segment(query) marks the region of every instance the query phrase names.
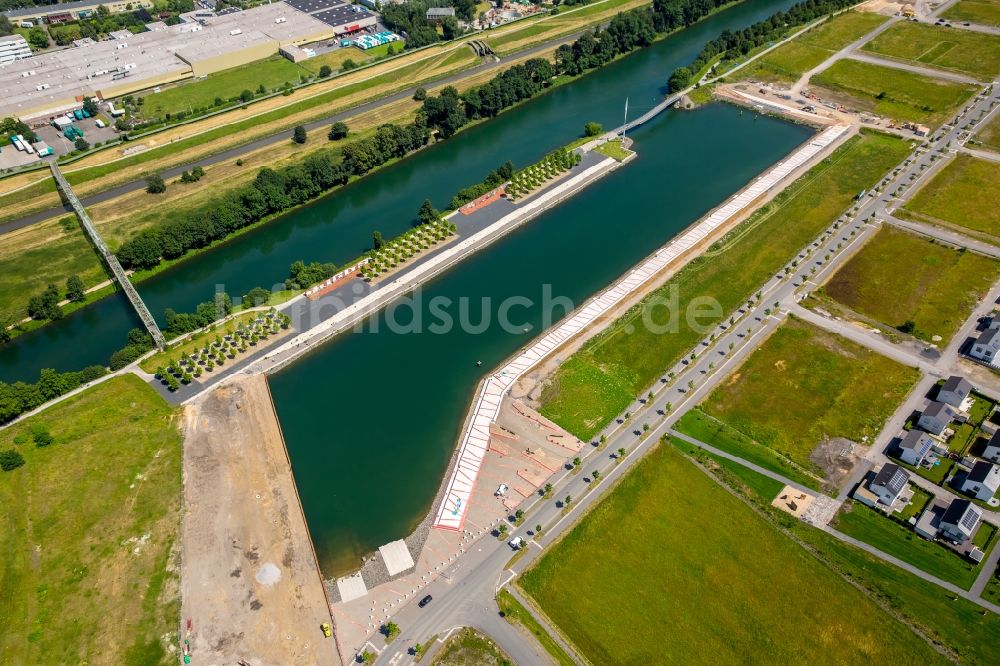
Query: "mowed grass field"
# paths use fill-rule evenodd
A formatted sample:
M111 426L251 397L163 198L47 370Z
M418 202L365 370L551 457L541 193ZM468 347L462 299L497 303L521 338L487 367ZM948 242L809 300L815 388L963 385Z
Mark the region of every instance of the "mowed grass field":
M776 271L850 205L858 191L872 186L882 174L903 159L910 149L907 142L887 135L865 132L849 140L757 212L704 255L693 260L666 283L561 364L544 389L541 400L543 413L582 439L589 440L638 395L645 393L658 376L691 348L703 335L682 321L677 331L664 335L650 331L646 326L632 324L646 316L658 326L664 326L670 314L655 306L677 289L680 312L697 296L717 299L726 317Z
M878 55L929 66L964 73L983 81L989 81L1000 72L1000 36L954 28L904 21L895 24L863 46L862 50Z
M255 93L261 84L268 89L279 87L285 83L298 84L302 75L310 75L309 71L280 56L273 56L263 60L209 75L204 79L181 83L157 93L149 92L139 95L144 101L141 111L143 115L152 116L214 106L214 100L218 97L224 100L238 96L246 89Z
M837 51L860 38L886 21L889 17L867 12L850 11L832 18L812 29L803 35L760 58L737 75L740 79L749 78L794 82L805 72L819 65Z
M920 122L935 128L944 122L961 104L978 90L977 86L944 81L909 72L843 58L811 79L811 84L844 94L856 100L858 107L886 117L902 121Z
M978 133L974 138L983 144L982 147L996 152L1000 152L1000 115L997 115L986 124Z
M858 442L875 437L887 419L919 378L918 372L827 331L791 317L724 382L713 391L701 406L706 413L760 443L769 446L806 468L815 468L809 457L817 445L827 438L842 437Z
M953 21L977 23L983 25L1000 26L1000 0L962 0L943 13L942 17Z
M833 536L770 507L772 485L767 484L772 480L746 468L733 478L733 466L717 466L707 465L721 481L740 490L745 487L755 490L759 496L755 498L752 493L744 494L770 517L771 521L784 527L797 540L807 545L811 552L829 568L842 574L879 599L894 613L930 639L955 662L965 664L1000 664L1000 615L987 612L968 600L943 593L940 587L862 550L837 540ZM701 460L705 460L705 455L673 440L680 450ZM991 598L989 585L983 596L994 603L999 593ZM993 591L1000 591L1000 584L994 576L991 583ZM767 493L761 494L755 489L765 489Z
M946 344L1000 275L1000 262L971 252L961 252L889 226L884 227L831 278L824 288L826 294L861 314L893 327L912 321L916 327L912 334L921 339Z
M930 222L941 222L1000 238L1000 208L996 204L1000 186L1000 163L975 158L969 155L959 154L930 181L919 190L915 196L904 205L905 212L915 219Z
M981 569L981 565L975 565L944 546L921 538L911 530L868 507L858 503L846 502L831 526L843 533L867 543L924 571L965 589L971 587Z
M682 457L672 446L661 445L640 462L574 529L521 578L520 584L593 664L723 663L798 663L821 664L874 663L884 659L899 663L939 663L943 659L907 628L877 607L871 600L781 534L771 524Z
M126 375L109 380L0 432L0 449L17 448L27 461L20 469L0 473L1 552L0 579L0 651L6 664L139 664L176 663L177 656L168 657L160 638L175 639L179 614L179 593L174 550L179 531L181 494L181 437L172 408L136 376ZM54 443L39 449L28 435L37 426L44 426L54 438Z

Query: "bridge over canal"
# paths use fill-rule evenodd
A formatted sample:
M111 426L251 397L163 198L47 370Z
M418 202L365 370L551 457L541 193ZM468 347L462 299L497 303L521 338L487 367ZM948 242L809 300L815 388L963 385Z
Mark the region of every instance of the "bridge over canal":
M70 203L90 240L111 272L114 280L126 295L144 325L152 337L158 348L162 349L166 348L166 341L155 320L128 277L117 258L110 250L97 231L83 206L55 162L49 162L52 174L63 197Z

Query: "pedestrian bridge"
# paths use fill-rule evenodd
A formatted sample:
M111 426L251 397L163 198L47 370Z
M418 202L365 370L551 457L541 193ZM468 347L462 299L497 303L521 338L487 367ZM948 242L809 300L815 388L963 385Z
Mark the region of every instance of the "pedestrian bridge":
M98 233L82 204L54 161L49 163L54 178L61 193L73 208L85 232L107 266L116 282L128 298L140 319L152 337L157 347L163 350L166 346L165 339L157 324L128 277L117 258L110 250Z

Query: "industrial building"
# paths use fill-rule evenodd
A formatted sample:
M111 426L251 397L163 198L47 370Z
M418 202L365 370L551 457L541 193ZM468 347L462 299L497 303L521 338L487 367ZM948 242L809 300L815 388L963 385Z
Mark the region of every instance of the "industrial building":
M15 25L25 22L30 22L37 25L42 22L55 24L68 22L86 18L95 13L98 7L102 5L112 13L120 13L144 8L148 9L153 7L153 0L114 0L110 1L86 0L75 1L16 9L3 12Z
M287 4L323 22L332 27L336 35L348 34L368 28L373 28L377 25L378 17L362 6L352 4L347 0L286 0Z
M284 46L305 44L332 38L335 30L329 25L280 2L222 16L210 17L136 34L119 35L119 39L98 42L0 65L0 117L13 116L28 119L52 115L78 105L86 95L107 99L194 77L200 77L275 55Z
M0 37L0 65L31 57L31 51L29 45L23 36L16 34L4 37Z

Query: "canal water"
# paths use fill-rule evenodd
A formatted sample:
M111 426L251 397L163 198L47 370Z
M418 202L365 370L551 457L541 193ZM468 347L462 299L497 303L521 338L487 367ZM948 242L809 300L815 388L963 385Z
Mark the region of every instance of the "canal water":
M164 308L190 312L200 302L209 300L218 288L237 296L256 286L271 286L283 280L293 260L347 262L368 248L375 229L388 238L408 228L425 196L443 208L457 189L481 180L489 171L508 159L519 165L529 164L549 151L579 136L585 122L596 121L610 127L620 124L626 96L632 118L662 100L667 77L674 68L692 60L704 44L725 29L739 29L793 4L793 0L747 0L659 43L549 93L286 216L144 282L137 288L153 314L162 321ZM110 354L124 344L126 331L140 325L123 296L109 297L0 348L0 381L36 380L40 368L75 369L94 363L106 363ZM716 178L732 168L733 153L726 145L713 155L700 142L679 168L686 171L688 162L711 161ZM689 130L707 136L724 129L701 120ZM677 146L664 144L660 150L677 152ZM765 145L767 155L780 153ZM718 111L694 115L703 119ZM626 264L637 258L628 254ZM657 243L667 237L660 232Z
M805 128L745 113L728 106L714 105L692 112L669 112L633 134L639 158L383 311L366 330L342 336L269 379L310 530L325 575L335 575L356 569L363 554L389 541L406 536L426 514L442 479L477 383L485 369L492 368L538 335L545 319L560 319L567 311L561 306L549 313L545 297L578 305L807 139L811 132ZM521 298L509 312L510 327L498 322L500 308L514 297ZM442 311L456 324L450 327L439 326Z

